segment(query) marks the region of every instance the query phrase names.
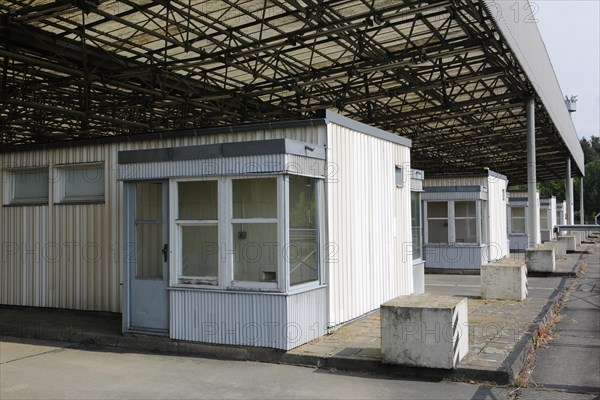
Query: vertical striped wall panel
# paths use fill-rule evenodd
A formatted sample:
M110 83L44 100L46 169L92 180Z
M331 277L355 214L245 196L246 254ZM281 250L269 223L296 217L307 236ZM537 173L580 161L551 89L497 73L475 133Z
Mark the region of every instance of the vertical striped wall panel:
M427 268L452 269L479 269L483 263L487 263L485 251L486 246L476 245L424 245L424 251Z
M25 206L3 206L0 212L0 228L2 236L2 262L0 266L0 276L7 277L0 282L0 301L4 304L120 312L121 293L120 288L121 277L120 262L119 211L120 184L116 180L115 160L116 150L115 145L101 145L1 154L0 168L34 166L50 166L49 205ZM105 163L105 202L101 204L77 204L65 205L53 204L54 186L60 183L56 167L62 164L92 162L101 161Z
M326 200L328 211L329 269L329 296L330 308L329 323L333 326L343 323L379 307L381 303L402 294L410 294L412 290L412 263L409 257L403 257L404 248L411 243L410 196L409 174L410 170L410 154L408 148L333 124L329 124L327 142L328 172L326 182ZM395 165L401 166L405 172L405 186L397 188L395 182Z
M503 258L508 257L510 252L508 238L507 215L507 208L508 200L507 189L508 181L492 177L488 177L488 233L489 247L485 258L488 261L494 261Z
M327 307L327 289L323 287L318 289L287 296L287 324L288 328L287 341L287 350L319 338L327 333L327 319L326 315Z
M0 174L3 180L0 196L2 200L6 177L3 172L4 168L43 166L101 161L105 163L105 204L85 205L55 205L51 200L47 206L3 206L0 211L0 234L2 250L0 262L0 303L5 304L120 312L121 308L121 286L123 275L122 269L125 241L121 236L123 231L122 183L117 181L118 164L117 157L118 151L282 138L289 138L324 145L326 136L326 126L318 126L192 136L176 138L165 138L142 141L36 150L0 154ZM54 197L50 185L50 200Z
M286 298L282 295L269 295L257 293L230 293L202 291L170 290L170 336L174 339L211 343L268 347L287 349L286 332Z
M249 293L170 289L170 335L173 339L211 343L252 346L267 347L289 350L325 334L326 319L325 314L326 288L320 288L313 290L291 295L260 293Z

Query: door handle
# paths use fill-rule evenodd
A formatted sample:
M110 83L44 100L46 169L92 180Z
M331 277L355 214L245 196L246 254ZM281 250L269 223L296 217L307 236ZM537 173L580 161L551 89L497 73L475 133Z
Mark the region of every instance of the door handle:
M167 262L168 260L168 244L166 243L164 244L163 245L162 250L161 250L163 254L163 258L164 262Z

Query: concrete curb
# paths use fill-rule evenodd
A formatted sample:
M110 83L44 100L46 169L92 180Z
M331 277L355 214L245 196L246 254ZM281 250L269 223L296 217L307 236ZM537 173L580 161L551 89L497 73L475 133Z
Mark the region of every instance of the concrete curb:
M581 268L581 264L585 254L590 254L586 252L582 252L579 257L572 271L564 275L558 288L554 291L549 300L535 319L533 323L529 326L526 332L509 355L504 361L500 369L506 371L509 377L507 383L513 383L523 367L528 352L533 349L534 344L533 339L538 329L542 327L553 317L555 305L559 302L566 288L567 278L576 278Z
M552 317L554 306L559 300L568 280L566 275L541 311L499 369L487 369L479 367L461 366L451 370L384 364L380 360L351 358L342 356L323 356L288 353L284 351L265 348L208 344L173 340L166 337L131 334L121 335L114 332L86 332L40 325L28 327L18 326L7 323L0 323L0 339L8 341L17 341L21 338L49 340L74 343L74 347L93 350L112 349L144 353L157 353L208 358L225 360L250 361L294 365L366 373L379 374L394 377L403 377L436 380L446 379L464 381L484 381L502 385L512 383L522 368L527 352L533 345L533 334ZM579 271L584 254L579 257L574 270L574 276Z

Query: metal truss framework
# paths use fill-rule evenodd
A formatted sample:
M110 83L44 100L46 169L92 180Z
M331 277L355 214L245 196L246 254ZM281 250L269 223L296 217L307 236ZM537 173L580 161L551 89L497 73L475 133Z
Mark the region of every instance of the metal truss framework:
M525 101L536 94L495 27L488 9L477 0L245 0L202 1L198 0L104 0L4 0L0 2L0 57L1 79L0 116L0 145L6 149L22 145L118 135L166 131L310 117L321 109L332 109L352 118L413 139L412 166L433 173L480 171L483 166L505 174L515 183L526 181L526 152ZM538 180L564 178L565 160L569 153L540 100L536 102L536 128L538 159Z

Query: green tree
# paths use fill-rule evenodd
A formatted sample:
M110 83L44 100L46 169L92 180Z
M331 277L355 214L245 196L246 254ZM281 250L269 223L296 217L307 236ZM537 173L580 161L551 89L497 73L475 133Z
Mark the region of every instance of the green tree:
M585 167L584 188L584 201L585 221L593 221L594 216L600 211L600 159L587 163ZM574 185L574 194L575 208L579 209L580 187L580 179L576 179ZM579 217L577 214L577 224L579 221Z

